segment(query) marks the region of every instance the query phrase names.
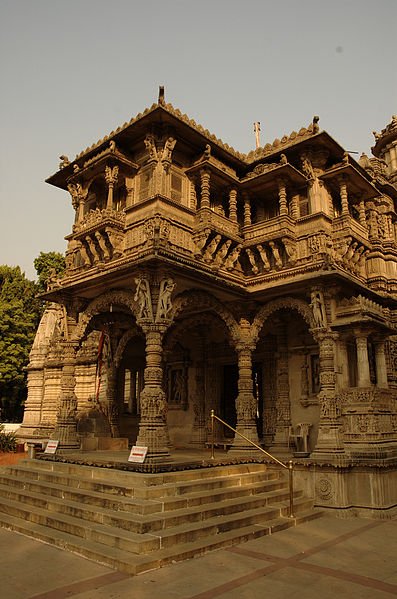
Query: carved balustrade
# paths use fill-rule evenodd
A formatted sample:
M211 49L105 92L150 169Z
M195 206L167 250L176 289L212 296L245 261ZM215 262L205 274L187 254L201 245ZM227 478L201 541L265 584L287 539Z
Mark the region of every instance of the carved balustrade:
M82 220L74 225L73 230L73 234L67 237L69 244L66 254L66 260L67 270L71 271L82 268L88 268L97 264L106 262L119 257L123 254L124 248L124 239L125 213L108 208L102 210L99 209L90 211Z

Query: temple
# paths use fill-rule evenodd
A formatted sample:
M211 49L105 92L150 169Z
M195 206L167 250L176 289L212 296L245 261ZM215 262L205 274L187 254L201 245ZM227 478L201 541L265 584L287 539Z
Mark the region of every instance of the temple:
M396 503L397 431L397 116L376 136L371 158L363 154L357 162L325 131L320 130L318 116L309 125L244 154L234 150L167 102L161 89L157 103L77 155L73 161L62 155L59 170L46 181L70 194L76 220L67 241L65 276L48 281L47 305L32 348L28 370L28 396L20 435L25 441L58 439L60 452L140 445L148 448L147 461L167 462L174 447L206 448L211 410L243 435L231 434L229 429L217 428L217 439L233 456L253 455L249 439L279 457L294 457L301 485L315 497L316 505L342 511L391 514Z

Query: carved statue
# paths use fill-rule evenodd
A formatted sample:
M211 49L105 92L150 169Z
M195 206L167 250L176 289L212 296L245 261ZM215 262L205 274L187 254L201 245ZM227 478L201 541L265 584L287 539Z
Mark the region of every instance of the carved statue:
M138 302L139 309L138 318L153 318L152 310L150 289L149 282L145 279L140 277L135 279L137 285L135 294L134 301Z
M162 161L166 161L171 162L173 150L176 144L176 140L172 137L169 137L166 141L164 145L164 148L162 154Z
M305 153L301 155L302 169L305 175L310 179L315 179L315 175L313 167L311 162L307 154Z
M311 303L310 305L312 309L315 326L321 328L327 326L325 306L323 297L321 292L317 291L316 292L312 292L311 297Z
M275 263L276 268L282 268L283 264L282 265L282 260L278 249L274 242L270 241L269 244L269 245L271 248L273 255Z
M255 258L254 254L250 248L247 248L246 251L247 254L252 268L252 272L256 275L259 271L258 267L257 267Z
M257 249L261 258L263 264L264 270L270 270L271 266L265 249L262 245L257 245Z
M215 257L215 262L220 265L223 264L224 261L228 252L229 248L231 244L231 240L227 240L221 247L217 253Z
M144 141L145 146L149 153L149 160L158 160L157 148L156 147L154 136L151 134L147 134Z
M236 263L239 257L240 253L242 249L242 244L238 244L232 251L228 257L226 261L225 266L227 270L232 270Z
M167 318L172 308L171 297L173 291L175 287L175 284L172 278L167 278L162 280L160 284L160 288L156 319L157 320L164 318Z
M211 262L213 258L213 254L214 254L221 240L221 235L216 235L213 239L209 244L204 254L204 260L207 262Z
M109 259L110 257L110 253L106 245L105 239L104 239L102 235L99 231L95 231L95 238L97 239L99 246L102 251L104 259Z

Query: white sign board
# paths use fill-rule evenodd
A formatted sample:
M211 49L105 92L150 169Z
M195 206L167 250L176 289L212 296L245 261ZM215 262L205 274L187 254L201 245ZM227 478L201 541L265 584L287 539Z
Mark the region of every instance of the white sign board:
M148 447L140 446L133 446L130 453L128 460L129 462L142 463L143 463L146 457L148 449Z
M46 446L44 453L49 454L55 454L59 444L59 440L49 440Z

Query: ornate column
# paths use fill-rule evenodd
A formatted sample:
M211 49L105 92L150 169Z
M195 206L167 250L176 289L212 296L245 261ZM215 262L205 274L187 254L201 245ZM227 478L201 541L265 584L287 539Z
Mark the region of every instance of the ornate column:
M148 447L147 461L157 462L166 460L169 456L169 439L166 418L167 408L166 395L162 387L163 379L164 381L162 362L163 354L162 341L165 332L172 322L169 316L172 308L171 295L175 286L172 278L166 277L152 286L146 276L136 279L137 286L134 298L138 305L138 312L137 321L146 335L146 366L144 372L144 387L140 395L141 411L141 417L137 441L137 445ZM152 287L153 288L155 304L152 304ZM158 306L154 311L154 305Z
M288 212L286 186L285 180L281 178L277 180L278 184L279 204L279 211L280 215L284 215L288 214Z
M370 378L370 373L368 355L367 333L360 331L355 331L357 354L357 365L358 387L368 387L371 385Z
M233 189L232 188L229 192L229 217L231 221L236 222L237 222L237 190Z
M287 451L288 445L288 430L291 423L290 398L289 393L288 349L286 327L283 323L279 329L277 335L276 377L276 426L275 433L271 449L282 450Z
M377 386L381 388L388 388L387 366L386 362L385 345L385 340L377 340L375 343L375 350L376 372L376 376Z
M113 209L113 193L114 185L117 183L119 168L118 166L111 167L106 165L105 170L105 179L108 186L107 209Z
M344 215L349 215L348 195L347 190L347 186L346 179L347 178L342 175L338 178L340 187L341 209L342 208L341 214Z
M295 220L300 217L299 212L299 194L294 194L291 200L290 207L290 216Z
M250 200L247 194L244 194L244 227L250 226L251 224L251 209Z
M259 443L256 422L257 409L256 400L253 393L252 362L252 352L254 348L251 344L246 344L242 343L237 345L239 375L238 384L238 395L236 401L237 422L236 426L236 430L250 440L257 444ZM231 452L236 451L258 451L243 438L238 435L235 435Z
M332 454L340 453L344 453L341 429L341 412L340 399L336 392L336 383L335 362L336 348L335 343L339 334L326 330L318 332L314 332L313 335L319 344L319 367L320 391L318 395L320 407L320 416L318 437L315 449L312 453L312 457L321 457Z
M64 452L80 450L80 443L77 433L77 399L74 391L76 383L75 377L76 355L76 344L72 341L65 341L62 343L63 351L63 363L60 384L61 389L60 394L56 426L50 438L59 441L58 451Z
M200 209L210 209L210 172L205 169L200 170L201 184L201 194Z
M163 376L162 359L162 337L167 327L163 325L153 324L144 325L140 323L146 335L146 367L144 371L144 388L140 395L141 417L136 445L148 447L147 461L164 461L169 455L169 443L166 419L167 408L166 395L162 387Z

